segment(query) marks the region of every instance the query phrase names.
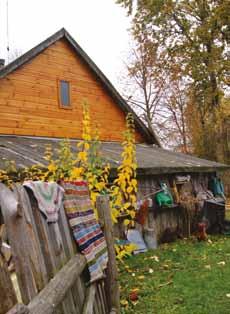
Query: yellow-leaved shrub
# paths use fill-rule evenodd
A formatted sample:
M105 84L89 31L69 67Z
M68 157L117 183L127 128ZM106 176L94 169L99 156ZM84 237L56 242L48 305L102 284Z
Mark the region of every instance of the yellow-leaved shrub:
M136 173L137 165L136 161L135 138L134 120L132 115L128 114L126 118L126 130L124 133L124 140L122 143L123 150L121 163L117 170L117 177L110 186L109 182L110 168L109 164L101 155L101 143L99 139L98 128L94 127L95 132L92 135L89 107L87 103L83 103L82 140L77 143L77 154L72 152L71 141L67 139L60 141L58 147L55 151L51 145L47 145L44 157L48 164L48 166L36 165L17 171L12 161L8 166L6 170L0 170L0 181L5 183L10 186L12 181L35 180L51 181L68 180L84 180L88 182L91 201L96 214L96 200L98 195L109 194L110 198L111 214L113 222L116 223L119 216L125 217L122 222L126 225L133 224L135 215L137 187ZM136 248L132 245L115 245L117 256L120 259L130 254Z

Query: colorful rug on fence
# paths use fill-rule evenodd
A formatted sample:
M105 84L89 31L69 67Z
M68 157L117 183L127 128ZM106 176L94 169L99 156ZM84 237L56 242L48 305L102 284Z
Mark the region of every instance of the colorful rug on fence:
M107 267L108 257L107 249L105 239L99 224L96 219L95 214L90 201L88 186L86 182L72 182L66 181L61 183L65 191L64 198L64 207L71 227L73 232L74 238L78 245L80 250L85 256L87 260L88 267L90 275L90 281L92 282L99 279L103 277L103 270Z
M31 189L38 203L38 206L41 212L45 215L47 222L56 222L58 219L58 215L63 198L64 191L62 187L60 186L55 182L32 181L25 181L22 185Z

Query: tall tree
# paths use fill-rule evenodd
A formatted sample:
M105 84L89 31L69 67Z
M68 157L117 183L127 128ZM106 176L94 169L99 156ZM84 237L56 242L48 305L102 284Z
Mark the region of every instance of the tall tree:
M149 48L146 42L131 49L128 62L126 66L128 77L128 81L125 82L125 94L124 96L129 104L134 108L141 118L146 124L150 130L154 133L153 123L156 125L156 117L163 113L159 108L165 93L166 79L166 73L160 66L160 62L157 57L157 49L151 45Z
M177 72L174 72L169 78L168 88L166 91L166 96L164 104L165 109L168 113L168 118L165 122L166 125L168 125L166 135L171 141L175 150L185 153L191 152L191 141L188 128L187 121L187 108L188 104L187 85L184 80L179 77Z
M165 53L167 62L169 67L176 64L180 64L182 76L190 82L190 101L195 109L192 111L196 116L199 121L198 126L200 130L199 135L195 144L195 150L197 154L215 159L215 149L210 150L210 137L212 141L217 137L212 127L216 121L217 112L221 104L221 99L223 95L223 89L227 83L227 72L229 65L227 57L229 53L227 45L230 37L230 4L229 0L123 0L117 0L118 3L128 8L128 13L133 15L133 25L132 30L135 37L139 43L148 42L148 45L158 45L160 51ZM202 146L202 150L198 149Z
M128 79L124 79L124 97L127 101L134 109L152 132L156 131L161 143L165 146L187 153L189 149L188 129L186 123L186 108L187 104L186 85L180 77L180 69L176 65L170 73L165 65L165 58L164 54L157 51L157 46L148 46L145 41L143 44L139 43L135 48L132 48L126 66Z

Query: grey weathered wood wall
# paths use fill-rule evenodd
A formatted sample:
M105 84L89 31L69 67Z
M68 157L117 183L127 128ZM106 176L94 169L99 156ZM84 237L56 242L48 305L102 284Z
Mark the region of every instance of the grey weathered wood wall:
M184 236L188 236L190 232L190 227L188 219L189 219L187 209L181 204L171 208L159 209L156 211L149 211L147 219L144 228L153 228L155 231L157 240L160 240L164 232L168 228L175 230L178 226ZM138 199L140 200L145 198L145 196L150 194L155 191L159 190L159 182L165 182L167 186L172 188L174 179L175 181L176 174L161 174L163 175L148 176L138 177ZM196 193L203 191L208 188L208 181L212 173L188 173L185 175L190 175L191 179L190 180L189 186L184 185L183 188L181 184L178 189L181 197L183 193L187 198L185 202L189 203L189 198L193 198ZM156 203L152 205L156 210Z

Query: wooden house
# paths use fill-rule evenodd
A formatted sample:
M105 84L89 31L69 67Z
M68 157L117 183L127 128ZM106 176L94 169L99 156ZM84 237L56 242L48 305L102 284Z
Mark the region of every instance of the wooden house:
M1 69L0 74L0 108L1 112L0 123L0 134L31 136L81 138L82 102L87 101L91 106L91 114L98 125L102 141L120 141L125 124L125 114L131 110L109 81L64 28L13 62ZM137 142L159 143L135 114L136 130L136 138Z
M136 143L138 168L139 200L143 199L159 189L159 182L165 182L168 186L173 188L178 182L176 176L190 176L187 184L178 184L178 191L183 194L185 199L194 198L201 192L207 189L210 176L215 175L217 171L224 170L226 166L218 163L162 149L156 135L151 132L132 110L101 71L64 28L56 33L11 63L0 68L0 168L4 167L5 160L15 160L18 167L45 163L43 156L45 144L50 143L55 147L60 138L73 138L73 143L81 138L82 118L82 102L87 101L90 105L91 114L94 123L98 125L102 142L102 153L110 162L114 169L119 165L121 148L122 132L125 128L125 117L128 112L133 112L136 129ZM171 208L161 209L156 213L150 210L144 226L145 229L154 229L159 239L166 229L185 225L185 216L181 206L177 205ZM72 149L76 149L75 143Z

